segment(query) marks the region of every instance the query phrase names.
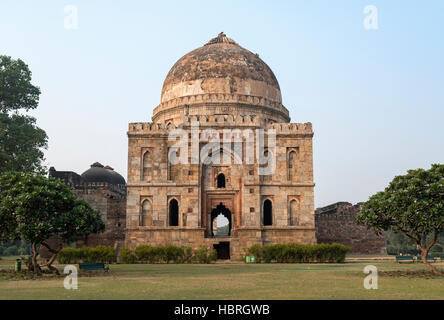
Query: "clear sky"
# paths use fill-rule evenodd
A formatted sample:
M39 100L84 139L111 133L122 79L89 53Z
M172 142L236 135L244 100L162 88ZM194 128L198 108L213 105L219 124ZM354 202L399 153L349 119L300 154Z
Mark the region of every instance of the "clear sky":
M1 0L0 5L0 53L23 59L33 72L33 82L42 89L40 107L32 113L49 136L49 148L46 153L47 165L60 170L70 170L81 173L96 161L110 165L126 177L127 161L127 122L150 121L153 108L159 104L162 83L171 66L184 54L202 45L222 31L242 46L259 55L271 67L280 83L284 105L289 109L292 122L313 122L314 132L315 206L323 206L338 201L358 202L367 200L370 195L384 188L391 179L411 168L429 168L431 163L444 163L444 1L353 0L295 1L101 1L96 0L42 1ZM378 11L378 29L366 30L363 24L365 18L364 7L374 4ZM74 5L78 11L78 30L64 28L66 5Z

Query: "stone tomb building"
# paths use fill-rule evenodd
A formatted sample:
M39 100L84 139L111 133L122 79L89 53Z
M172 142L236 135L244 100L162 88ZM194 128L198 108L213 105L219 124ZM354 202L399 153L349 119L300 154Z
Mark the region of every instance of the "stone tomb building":
M52 166L49 171L49 177L61 179L66 185L70 186L73 192L80 199L84 200L90 204L93 209L99 211L105 226L105 232L97 235L93 234L84 239L79 239L75 242L76 247L87 246L94 247L98 245L104 245L119 248L124 244L126 217L126 183L124 178L110 167L96 162L87 170L80 175L71 171L58 171ZM53 238L48 241L54 247L61 245L60 240L56 238ZM49 256L44 247L39 255L44 257Z
M151 122L130 123L128 131L128 171L125 246L132 249L141 244L160 245L170 244L189 246L197 248L202 245L216 248L219 258L240 258L244 249L254 244L286 243L291 242L316 243L314 217L314 192L312 150L312 123L290 123L289 111L283 106L279 84L271 69L255 54L245 49L222 33L206 44L180 58L169 72L164 82L159 105L154 110ZM259 152L269 159L275 158L275 170L270 174L260 174L262 164L257 161ZM222 143L225 130L238 130L238 143L239 149ZM260 129L264 129L264 149L260 148L256 140L252 150L247 142L247 137L256 136ZM181 132L183 138L189 138L186 152L176 147L178 142L177 132ZM209 138L221 141L212 145L211 150L204 153ZM168 160L173 154L185 162L175 163ZM271 145L270 136L275 134L276 145ZM220 161L211 161L220 155Z

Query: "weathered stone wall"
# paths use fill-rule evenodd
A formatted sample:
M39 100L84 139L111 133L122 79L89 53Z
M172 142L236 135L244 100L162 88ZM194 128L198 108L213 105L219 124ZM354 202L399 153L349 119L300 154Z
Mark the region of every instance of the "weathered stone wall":
M242 140L241 154L224 149L222 145L218 152L228 156L232 163L208 164L195 164L191 163L170 165L168 161L168 154L177 141L168 141L169 133L177 127L174 123L163 124L157 123L129 123L129 132L126 233L125 242L127 247L133 248L141 244L161 245L170 244L190 246L196 248L201 245L212 246L220 242L229 242L231 258L236 259L243 255L243 250L253 244L286 243L290 242L315 243L312 143L313 134L311 124L277 123L267 123L250 115L234 116L242 111L243 106L236 106L237 112L225 110L226 114L191 116L182 117L183 121L177 128L185 130L187 136L192 137L191 122L199 122L197 153L207 141L202 131L211 127L216 134L222 138L224 129L250 129L253 134L255 129L265 129L266 137L270 130L276 131L276 147L272 152L276 159L276 168L273 174L267 177L259 176L259 166L256 159L251 165L245 160L256 152L246 153L246 139ZM231 212L231 237L222 238L212 236L211 211L220 204ZM173 198L179 203L179 226L169 226L169 203ZM264 203L268 199L272 204L272 226L264 226ZM143 203L149 201L148 223L141 226ZM225 188L217 188L217 176L220 172L224 174L226 181ZM194 154L190 142L187 155L182 155L189 161ZM242 164L234 162L236 157ZM291 158L292 165L288 166Z
M364 226L360 226L355 223L355 219L361 208L362 202L355 205L347 202L340 202L321 208L316 209L315 214L316 236L318 243L339 243L352 247L352 253L359 254L386 254L386 240L384 235L379 236L374 232L368 229Z

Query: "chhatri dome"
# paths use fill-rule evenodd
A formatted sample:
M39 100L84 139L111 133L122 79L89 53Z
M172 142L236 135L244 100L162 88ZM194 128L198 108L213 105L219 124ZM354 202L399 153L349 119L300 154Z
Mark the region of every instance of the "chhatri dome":
M194 50L179 59L170 70L164 82L161 95L161 104L155 108L153 115L153 121L159 123L173 122L178 125L185 115L199 115L220 114L225 112L226 108L231 106L229 113L235 115L256 115L265 120L271 120L275 122L290 122L289 114L287 109L283 106L279 84L274 74L265 62L261 60L259 56L242 47L222 33L201 47Z

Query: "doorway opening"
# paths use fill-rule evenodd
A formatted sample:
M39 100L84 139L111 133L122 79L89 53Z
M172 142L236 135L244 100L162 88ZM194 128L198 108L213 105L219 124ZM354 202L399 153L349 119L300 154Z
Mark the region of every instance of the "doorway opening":
M213 246L217 253L217 259L220 260L229 260L230 258L230 242L219 242L221 243L215 244Z
M263 225L266 226L270 226L273 224L272 209L272 202L268 199L264 201L263 210Z
M169 204L169 225L172 226L178 226L179 224L179 209L178 202L176 199L172 199Z

